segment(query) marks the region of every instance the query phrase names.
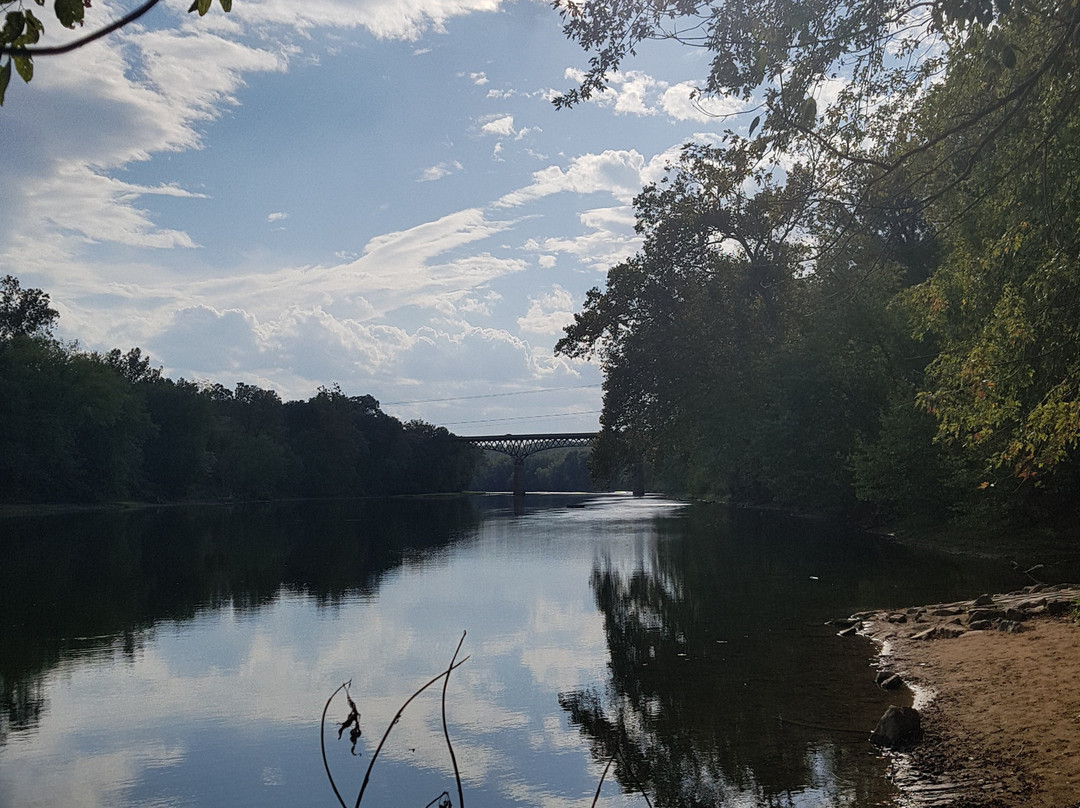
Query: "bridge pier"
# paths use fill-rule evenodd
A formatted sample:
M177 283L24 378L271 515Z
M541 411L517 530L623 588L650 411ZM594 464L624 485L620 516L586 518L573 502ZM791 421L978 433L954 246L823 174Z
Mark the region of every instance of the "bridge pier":
M524 466L525 462L525 457L516 455L513 459L513 496L516 498L523 498L525 494Z
M632 492L634 497L644 497L645 493L645 470L643 460L638 460L635 464L633 470Z

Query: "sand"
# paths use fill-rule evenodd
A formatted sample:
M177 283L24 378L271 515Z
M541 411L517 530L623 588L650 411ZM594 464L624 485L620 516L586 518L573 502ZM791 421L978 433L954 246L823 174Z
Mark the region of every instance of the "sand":
M913 690L923 725L923 739L907 751L893 753L893 776L908 806L974 808L1080 808L1080 626L1072 606L1080 597L1080 589L1070 587L1034 588L993 597L993 603L980 609L972 601L864 615L861 631L881 643L880 666L901 675Z

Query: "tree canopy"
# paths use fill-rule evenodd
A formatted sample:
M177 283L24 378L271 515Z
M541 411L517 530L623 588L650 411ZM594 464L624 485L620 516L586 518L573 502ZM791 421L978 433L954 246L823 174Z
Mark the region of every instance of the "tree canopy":
M972 139L972 130L988 119L1021 119L1048 102L1041 89L1052 82L1061 88L1051 105L1055 114L1066 115L1076 103L1075 70L1080 8L1066 0L783 0L555 0L566 34L589 54L589 66L580 84L555 98L556 107L573 106L605 88L607 80L648 40L669 40L705 50L712 58L697 93L706 111L708 97L733 96L752 103L749 133L763 149L818 151L851 166L872 168L881 176L899 172L931 148L975 159L1000 133L991 126ZM910 115L951 65L968 62L985 77L984 92L958 103L927 132L909 132Z
M1080 430L1080 235L1080 134L1077 9L1067 4L768 4L736 3L560 3L569 35L597 52L586 80L559 103L578 104L647 37L668 37L710 49L715 56L703 93L738 93L762 105L749 137L731 131L715 146L689 145L662 181L634 200L642 250L610 269L605 290L594 289L557 348L571 356L596 356L606 370L601 455L614 465L644 459L670 488L815 507L871 505L884 511L942 516L1005 509L1030 515L1072 511ZM797 113L830 80L837 99L801 118Z
M0 281L0 341L9 340L18 335L29 336L49 336L55 323L59 316L58 312L49 306L49 295L38 289L23 289L18 279L11 275L6 275Z

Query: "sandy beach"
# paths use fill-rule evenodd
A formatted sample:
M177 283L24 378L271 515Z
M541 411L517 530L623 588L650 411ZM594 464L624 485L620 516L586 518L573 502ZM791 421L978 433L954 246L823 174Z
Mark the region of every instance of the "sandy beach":
M893 753L893 776L909 806L969 808L1080 808L1080 626L1073 607L1080 597L1080 587L1029 587L1021 591L960 602L862 614L859 631L880 643L880 668L898 674L914 692L923 730L922 740L907 750Z

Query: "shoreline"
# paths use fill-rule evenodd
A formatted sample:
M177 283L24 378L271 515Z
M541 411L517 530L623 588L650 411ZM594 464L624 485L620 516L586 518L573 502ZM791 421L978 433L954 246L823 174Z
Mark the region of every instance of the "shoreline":
M914 695L922 729L921 740L886 753L891 757L890 776L901 795L901 804L914 808L1080 808L1080 625L1075 615L1080 587L1034 585L1017 591L951 603L860 613L851 617L859 622L847 630L871 638L878 647L876 668L899 676Z

